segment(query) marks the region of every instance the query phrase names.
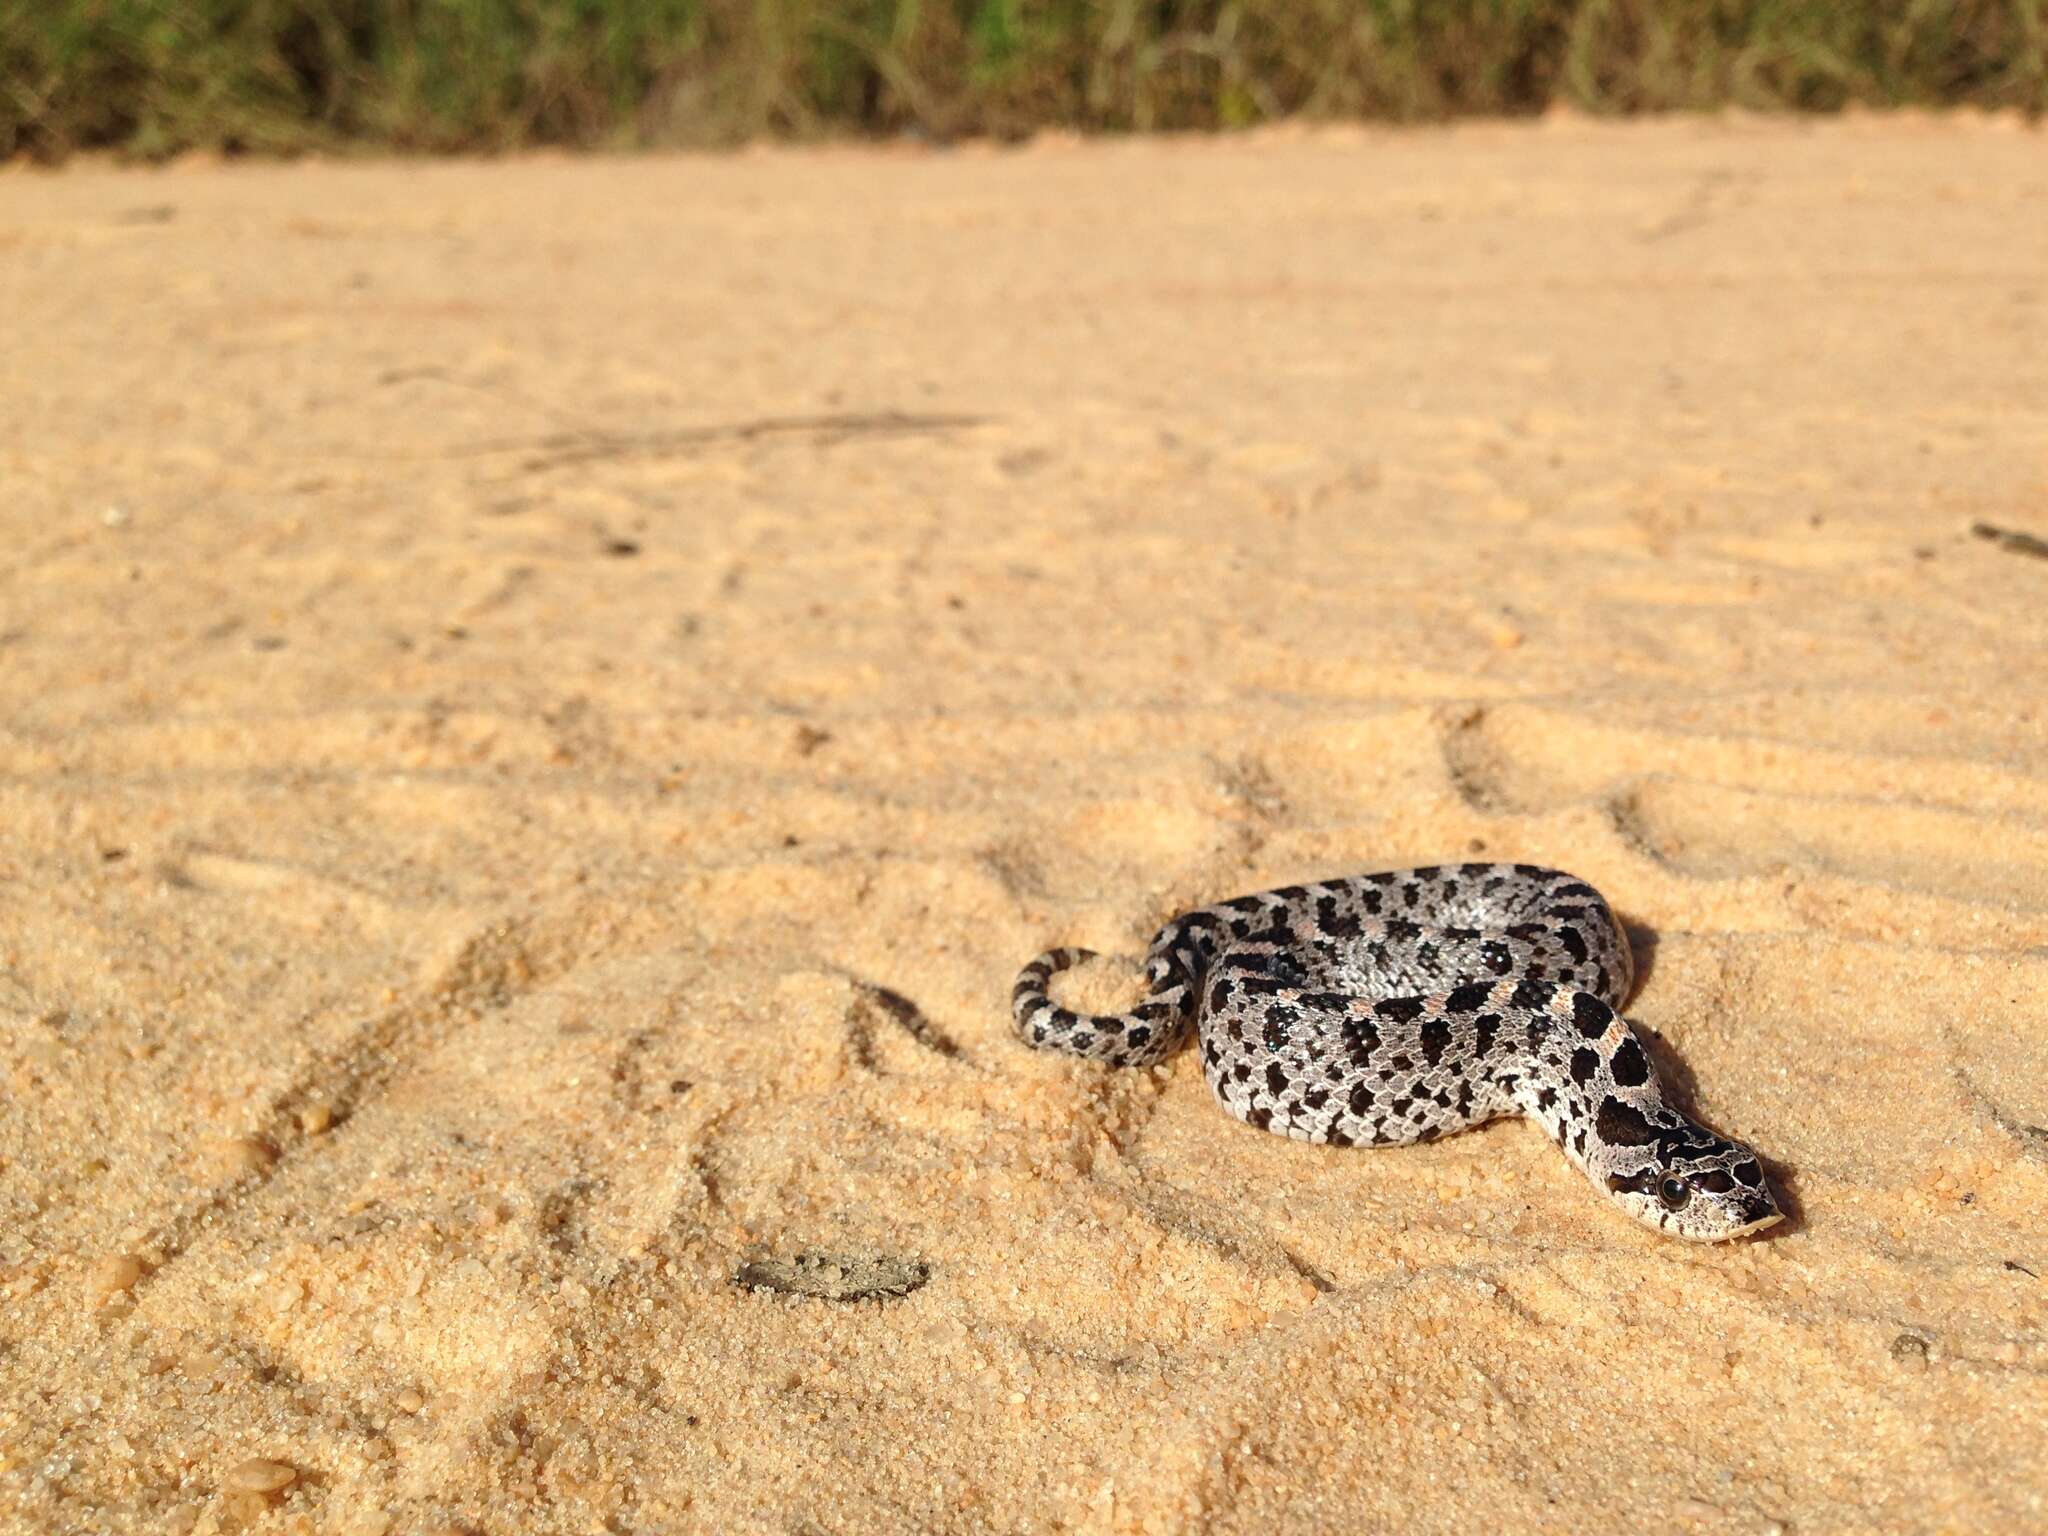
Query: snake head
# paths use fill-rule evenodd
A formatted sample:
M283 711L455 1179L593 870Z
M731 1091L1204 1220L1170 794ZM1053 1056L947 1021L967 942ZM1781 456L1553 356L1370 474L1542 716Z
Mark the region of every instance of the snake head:
M1616 1201L1638 1221L1669 1234L1696 1241L1724 1241L1764 1230L1784 1217L1752 1149L1704 1131L1705 1142L1688 1137L1686 1145L1659 1148L1654 1160L1630 1173L1609 1173L1605 1185Z

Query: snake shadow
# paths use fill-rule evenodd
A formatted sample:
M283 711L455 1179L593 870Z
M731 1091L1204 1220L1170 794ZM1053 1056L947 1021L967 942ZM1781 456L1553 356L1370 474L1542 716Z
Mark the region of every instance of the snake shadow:
M1680 1112L1711 1127L1713 1121L1697 1113L1697 1080L1691 1069L1656 1029L1631 1016L1630 1021L1646 1045L1669 1102ZM1807 1224L1794 1169L1759 1150L1755 1152L1785 1219L1750 1240L1772 1241L1804 1230ZM1659 937L1656 930L1641 922L1622 917L1622 924L1634 961L1635 981L1626 1003L1633 1005L1655 973Z

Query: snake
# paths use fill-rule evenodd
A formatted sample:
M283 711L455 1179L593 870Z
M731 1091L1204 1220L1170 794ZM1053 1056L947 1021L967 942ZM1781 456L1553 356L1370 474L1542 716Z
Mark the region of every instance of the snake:
M1027 1044L1130 1069L1160 1062L1195 1031L1206 1082L1225 1111L1250 1125L1297 1140L1340 1147L1413 1145L1509 1115L1535 1120L1600 1193L1635 1221L1675 1237L1708 1242L1739 1238L1776 1224L1784 1216L1755 1151L1700 1124L1671 1103L1644 1039L1620 1012L1635 979L1629 938L1605 897L1576 875L1528 864L1464 863L1377 872L1256 892L1178 915L1157 933L1144 959L1148 991L1127 1013L1078 1013L1051 1000L1051 977L1097 957L1086 948L1053 948L1024 965L1012 989L1015 1024Z

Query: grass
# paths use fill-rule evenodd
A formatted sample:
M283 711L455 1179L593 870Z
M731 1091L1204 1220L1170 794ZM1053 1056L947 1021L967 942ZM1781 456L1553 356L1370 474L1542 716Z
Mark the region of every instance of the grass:
M889 134L1017 136L1048 125L1111 130L1234 127L1282 117L1412 119L1536 112L1557 101L1604 113L1723 107L1825 111L1852 104L2048 109L2047 0L1077 0L0 0L0 158L106 147L147 159L194 148L280 152L360 146L390 150L477 151L543 144L606 146L728 143L764 135Z

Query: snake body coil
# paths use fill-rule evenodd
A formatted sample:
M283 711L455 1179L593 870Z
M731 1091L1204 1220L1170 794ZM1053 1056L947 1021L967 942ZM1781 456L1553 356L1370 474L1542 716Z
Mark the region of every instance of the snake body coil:
M1755 1154L1681 1114L1666 1101L1649 1054L1619 1009L1633 981L1629 947L1611 908L1594 888L1569 874L1528 865L1466 864L1371 874L1249 895L1175 917L1155 938L1146 958L1149 992L1129 1013L1082 1015L1051 1002L1050 976L1093 956L1083 949L1053 949L1023 967L1012 994L1016 1023L1028 1043L1130 1067L1159 1061L1196 1026L1206 1078L1225 1110L1255 1126L1304 1141L1346 1145L1412 1144L1509 1114L1534 1118L1594 1185L1636 1220L1684 1238L1709 1241L1740 1237L1782 1218Z

